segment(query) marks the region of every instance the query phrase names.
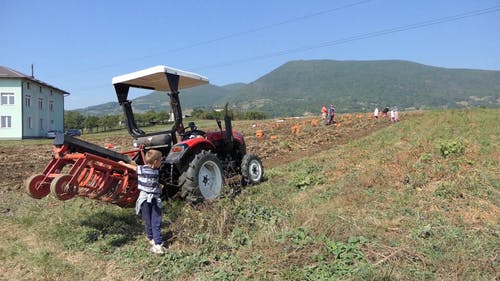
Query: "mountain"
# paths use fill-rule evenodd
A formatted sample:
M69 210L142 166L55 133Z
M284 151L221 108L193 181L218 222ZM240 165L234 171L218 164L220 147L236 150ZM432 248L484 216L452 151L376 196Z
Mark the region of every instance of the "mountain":
M338 112L353 112L372 111L376 106L381 107L397 105L401 109L448 108L473 107L480 106L495 108L500 107L500 71L461 69L451 69L429 66L407 61L393 60L371 61L300 60L288 62L269 73L248 84L238 83L223 86L207 85L181 91L181 103L184 111L198 107L219 107L227 102L232 106L247 110L257 110L265 112L270 116L299 116L309 113L318 114L322 104L334 104ZM154 92L148 95L133 100L134 109L138 111L154 110L158 111L168 109L168 98L163 97L164 102L159 102L161 93ZM122 113L116 102L113 106L109 103L80 110L84 112ZM110 110L114 105L117 110Z
M226 96L230 95L231 91L219 86L209 84L201 86L187 89L181 91L180 96L181 104L184 112L189 111L189 109L205 107L212 107L219 100L223 100ZM153 110L157 112L170 110L170 101L168 95L164 92L152 91L150 94L142 96L132 100L133 111L142 113L148 111ZM95 115L93 116L122 114L122 109L116 101L103 104L75 110L85 115Z

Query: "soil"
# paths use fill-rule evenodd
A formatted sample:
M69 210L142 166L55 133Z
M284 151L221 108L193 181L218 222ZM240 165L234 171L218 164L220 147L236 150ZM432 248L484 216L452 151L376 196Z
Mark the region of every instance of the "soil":
M234 128L244 133L247 146L247 153L253 153L261 158L265 168L271 168L314 155L322 151L331 149L348 142L368 135L377 130L390 125L389 119L372 120L368 114L358 115L345 114L338 118L338 123L334 125L321 125L317 118L294 118L253 123L244 123L243 128ZM6 192L18 189L23 189L23 181L32 175L41 173L52 158L52 148L50 144L35 144L31 141L21 141L19 145L13 146L0 146L0 169L4 172L0 181L0 194ZM132 142L130 138L121 136L112 136L104 139L91 142L105 147L112 143L115 150L130 150ZM89 135L82 135L82 139L87 139Z
M306 129L302 135L297 136L286 132L288 128L283 131L277 131L278 138L274 140L260 140L255 137L247 138L247 149L250 153L254 153L262 159L263 163L266 168L271 168L315 155L323 151L333 149L350 141L364 137L390 124L389 122L376 122L378 123L366 124L367 126L350 127L346 126L342 127L328 126L312 128Z
M33 145L28 142L30 141L22 141L19 145L4 147L0 146L0 168L3 172L0 182L0 193L7 192L16 189L22 189L23 181L33 174L40 174L52 158L52 153L51 148L44 145Z

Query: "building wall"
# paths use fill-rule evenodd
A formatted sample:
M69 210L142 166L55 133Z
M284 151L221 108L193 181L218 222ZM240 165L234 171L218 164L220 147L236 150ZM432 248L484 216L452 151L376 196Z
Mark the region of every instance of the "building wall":
M23 81L22 85L23 91L23 121L24 119L23 133L24 137L45 137L48 130L56 130L63 131L64 127L64 95L60 92L54 89L35 83L32 81Z
M64 127L64 94L58 90L42 85L30 80L18 78L20 79L0 79L0 93L14 93L14 105L0 105L0 116L10 116L11 122L11 128L0 128L0 139L16 139L45 137L48 130L58 130L63 131Z
M0 104L0 118L5 119L6 118L10 119L10 127L2 127L0 123L0 139L22 139L22 102L21 79L0 79L0 94L7 94L14 93L14 104Z

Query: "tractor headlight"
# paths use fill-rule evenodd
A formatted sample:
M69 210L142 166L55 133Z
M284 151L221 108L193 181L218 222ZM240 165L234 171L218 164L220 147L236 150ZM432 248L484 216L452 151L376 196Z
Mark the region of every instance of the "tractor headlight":
M170 151L172 153L181 153L185 151L188 146L187 144L177 144L173 146Z

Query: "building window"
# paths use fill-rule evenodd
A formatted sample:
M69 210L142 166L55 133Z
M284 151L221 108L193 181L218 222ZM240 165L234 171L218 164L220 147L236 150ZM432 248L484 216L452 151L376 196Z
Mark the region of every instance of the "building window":
M30 106L31 108L31 97L30 95L26 95L25 98L25 106L29 108Z
M27 124L28 122L28 128L31 129L32 129L32 118L30 117L29 116L27 122L28 120Z
M41 112L43 109L43 99L41 98L39 98L38 103L38 108Z
M40 130L44 130L43 121L43 119L40 119L40 123L39 126Z
M12 128L12 116L2 116L0 117L1 121L0 128Z
M39 90L39 92L42 93L42 87L40 85Z
M14 105L14 93L1 93L1 99L0 104L3 105Z
M49 101L49 111L52 112L54 111L54 101Z
M30 89L30 84L31 83L27 82L27 89Z

